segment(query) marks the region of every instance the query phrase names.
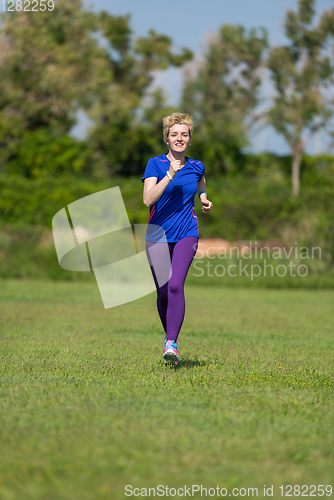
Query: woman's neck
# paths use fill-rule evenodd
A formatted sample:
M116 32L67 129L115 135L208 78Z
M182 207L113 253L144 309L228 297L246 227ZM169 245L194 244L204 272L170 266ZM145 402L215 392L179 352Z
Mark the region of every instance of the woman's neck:
M169 161L180 160L182 165L185 165L187 162L185 155L185 153L176 153L178 152L173 153L170 149L166 156L167 157Z

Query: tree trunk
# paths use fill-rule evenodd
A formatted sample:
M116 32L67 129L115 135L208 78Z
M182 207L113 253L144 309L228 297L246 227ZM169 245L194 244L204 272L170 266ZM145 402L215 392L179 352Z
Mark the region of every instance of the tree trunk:
M293 149L293 155L291 176L292 186L292 192L293 196L299 196L300 188L300 172L301 158L303 146L301 142L294 146Z

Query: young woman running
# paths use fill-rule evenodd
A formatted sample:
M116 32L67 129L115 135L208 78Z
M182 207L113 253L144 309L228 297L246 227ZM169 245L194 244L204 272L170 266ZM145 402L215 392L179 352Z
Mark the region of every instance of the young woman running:
M163 358L166 364L169 359L177 364L179 358L177 340L184 318L185 310L184 284L191 263L197 251L199 235L197 218L194 208L194 199L197 192L202 204L202 211L207 214L214 205L207 199L206 184L204 176L205 168L201 161L191 159L184 155L191 142L193 123L192 117L182 113L175 113L163 119L163 133L164 141L169 147L169 152L149 160L142 181L144 182L143 201L150 211L146 236L146 250L148 255L149 249L156 244L157 240L150 236L150 225L160 226L165 232L171 263L171 271L169 279L163 286L159 286L156 274L157 268L150 265L157 290L157 308L166 335Z

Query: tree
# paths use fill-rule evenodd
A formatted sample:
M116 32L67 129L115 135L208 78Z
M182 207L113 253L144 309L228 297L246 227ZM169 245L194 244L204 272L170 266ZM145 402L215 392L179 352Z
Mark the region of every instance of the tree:
M127 175L141 171L145 160L150 152L157 150L155 123L151 127L147 117L150 113L150 105L145 105L146 94L153 79L153 71L165 69L170 65L179 66L192 57L192 53L186 48L174 54L171 39L152 30L144 37L133 40L129 22L130 16L113 16L104 11L98 14L82 9L82 0L59 0L53 12L38 12L38 16L30 12L16 11L3 15L0 37L0 165L4 171L7 163L10 171L17 171L21 164L24 175L34 176L39 169L35 169L31 163L32 151L38 154L37 148L44 148L42 137L56 137L56 142L61 140L63 149L68 145L68 159L76 149L65 137L76 122L76 112L83 109L94 122L86 142L93 148L101 172L121 173ZM158 92L153 97L154 105L163 113L166 108L162 95ZM29 160L22 162L25 146L29 137L33 138L33 148L29 147ZM101 35L108 44L108 48L101 45ZM44 149L39 158L45 158ZM76 169L66 166L67 171Z
M192 58L191 50L183 49L178 53L173 52L172 41L169 37L150 30L147 36L133 40L130 25L130 16L114 16L104 11L99 14L99 25L103 36L108 43L108 63L110 74L109 80L99 88L94 107L88 114L94 124L88 132L88 137L96 149L104 155L110 172L125 175L133 175L142 172L148 157L162 146L161 133L157 139L155 122L151 124L147 119L151 112L145 101L149 87L153 80L153 72L157 70L164 70L171 66L179 67ZM161 131L163 113L168 111L160 90L152 96L160 112L159 125Z
M51 128L43 128L24 132L17 146L15 156L8 161L6 167L6 175L20 175L32 179L51 177L55 178L64 175L72 175L84 177L88 176L90 177L98 171L99 159L96 154L86 141L78 141L66 134L61 135Z
M331 82L334 70L328 50L328 43L334 32L334 8L331 12L325 11L316 25L315 20L314 0L299 0L297 13L290 10L287 13L285 24L285 33L290 42L289 46L276 47L271 49L267 61L275 91L274 102L267 115L269 123L285 138L291 149L292 155L291 178L293 195L298 197L300 190L300 169L302 153L305 147L305 132L315 133L327 124L333 112L329 101L325 96L324 90Z
M75 113L81 106L89 106L100 82L109 76L105 54L91 34L96 29L96 15L82 10L81 0L58 0L56 7L52 13L39 11L35 16L33 12L16 11L1 16L0 47L0 165L4 165L15 153L20 140L26 132L46 128L52 128L63 134L67 133L75 123Z
M261 68L264 50L267 46L267 35L264 29L247 31L241 26L223 25L220 29L219 34L213 37L194 75L188 72L183 89L182 109L194 116L195 122L196 138L193 142L192 155L201 157L211 172L218 175L222 172L226 172L232 169L239 154L241 148L248 144L247 130L251 123L249 119L251 111L255 108L258 102L258 92L261 81Z
M163 117L172 113L175 109L166 103L166 99L162 90L158 88L154 92L150 93L145 96L145 106L143 106L139 122L138 119L132 128L132 132L135 142L135 147L128 158L126 175L137 175L143 173L145 166L150 158L162 154L162 151L168 149L163 140L162 119Z

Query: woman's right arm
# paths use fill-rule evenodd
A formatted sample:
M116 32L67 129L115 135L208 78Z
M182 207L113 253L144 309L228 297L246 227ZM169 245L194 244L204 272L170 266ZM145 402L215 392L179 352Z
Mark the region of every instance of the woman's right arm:
M155 203L161 196L165 190L168 185L171 181L167 175L157 184L157 177L149 177L144 180L143 201L145 206L149 207ZM172 179L175 177L176 173L180 168L180 161L173 161L170 165L169 173Z
M167 175L158 183L157 182L158 178L154 177L145 178L144 182L143 201L145 206L149 207L155 203L160 197L166 188L170 181Z

